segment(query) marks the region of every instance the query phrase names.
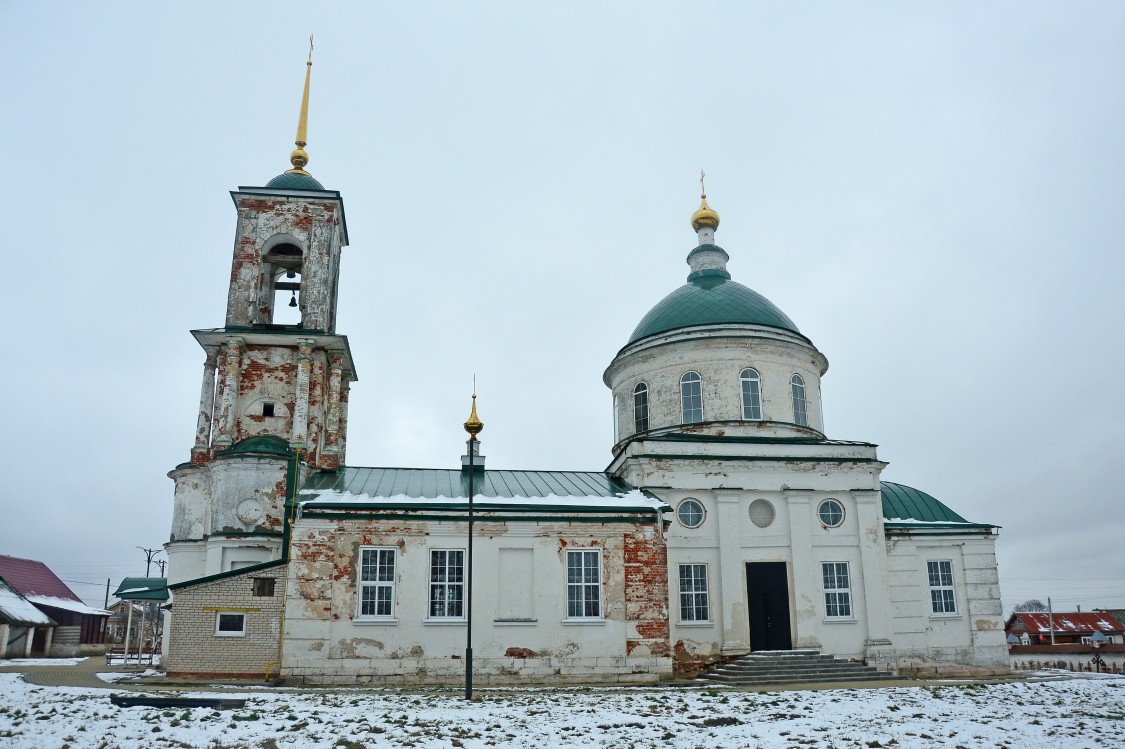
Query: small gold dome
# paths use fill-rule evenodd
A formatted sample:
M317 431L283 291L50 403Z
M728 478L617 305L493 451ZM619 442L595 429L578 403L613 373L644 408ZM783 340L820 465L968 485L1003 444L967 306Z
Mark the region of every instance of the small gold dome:
M303 168L307 166L309 159L308 154L302 146L305 144L299 144L301 145L290 154L290 161L292 165L292 169L288 170L288 173L305 174L309 173Z
M699 209L692 214L691 221L692 228L697 232L703 227L707 227L713 230L717 229L719 225L719 217L718 213L711 209L707 202L706 195L704 192L701 196L701 205Z
M472 397L472 407L470 417L464 424L465 431L469 433L471 440L476 440L478 434L483 430L484 426L477 415L476 408L476 396L475 391Z

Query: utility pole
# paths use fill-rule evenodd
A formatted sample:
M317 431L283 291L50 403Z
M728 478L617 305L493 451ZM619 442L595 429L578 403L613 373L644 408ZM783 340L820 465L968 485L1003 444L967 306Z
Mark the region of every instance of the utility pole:
M158 567L160 571L160 576L164 578L164 575L167 563L167 560L155 560L154 564L155 563Z
M150 576L150 572L154 556L162 552L162 549L149 549L138 546L137 548L146 554L146 577Z
M111 578L107 578L106 590L105 595L105 602L103 608L108 609L108 600L110 593Z

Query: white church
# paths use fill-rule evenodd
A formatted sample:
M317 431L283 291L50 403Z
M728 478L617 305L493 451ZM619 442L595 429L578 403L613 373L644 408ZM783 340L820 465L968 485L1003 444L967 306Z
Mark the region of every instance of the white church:
M494 470L473 441L459 464L440 468L359 467L346 461L349 392L357 377L347 337L336 332L336 300L342 252L349 242L342 197L307 172L306 131L310 60L291 169L260 186L232 191L237 216L224 326L192 331L206 355L191 459L170 471L175 488L168 571L173 600L165 641L165 667L171 676L278 678L298 684L452 684L464 678L467 628L472 627L474 679L479 683L657 682L755 652L810 649L902 674L1005 671L1008 667L995 553L997 526L968 521L926 492L882 480L875 444L828 438L820 389L829 362L797 325L765 297L730 278L727 252L715 243L720 218L705 199L691 218L696 244L687 254L688 278L641 319L602 377L613 395L615 439L608 467L588 472ZM300 324L276 325L274 303L287 293L300 312ZM469 545L470 484L474 525Z

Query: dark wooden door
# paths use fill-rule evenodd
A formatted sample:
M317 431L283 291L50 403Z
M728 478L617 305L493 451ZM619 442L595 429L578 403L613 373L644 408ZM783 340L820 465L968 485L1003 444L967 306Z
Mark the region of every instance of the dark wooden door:
M746 563L748 595L748 604L751 651L792 649L789 596L786 563L782 562Z

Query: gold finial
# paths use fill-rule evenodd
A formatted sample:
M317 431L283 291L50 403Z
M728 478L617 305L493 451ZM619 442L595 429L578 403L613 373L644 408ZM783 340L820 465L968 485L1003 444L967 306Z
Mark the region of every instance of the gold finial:
M476 408L475 375L474 376L474 382L472 398L472 407L470 417L464 424L465 431L470 434L470 441L476 441L478 434L482 431L484 426L477 415Z
M310 34L309 52L303 94L298 123L295 142L297 148L290 154L290 160L293 168L285 172L295 174L310 175L304 168L310 159L304 148L307 144L307 128L308 110L313 44L313 35Z
M719 225L719 214L708 206L704 181L705 177L705 173L702 169L700 173L701 195L701 203L700 207L696 212L692 214L691 221L692 228L697 232L703 227L707 227L713 230L717 229Z

